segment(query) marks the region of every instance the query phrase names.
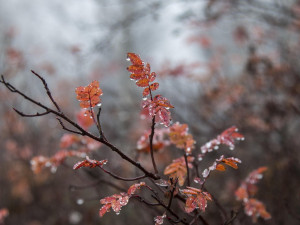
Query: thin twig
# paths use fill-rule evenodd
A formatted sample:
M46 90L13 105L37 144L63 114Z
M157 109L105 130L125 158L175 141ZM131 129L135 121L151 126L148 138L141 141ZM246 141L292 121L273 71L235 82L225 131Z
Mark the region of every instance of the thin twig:
M98 167L102 170L103 170L103 171L116 179L126 181L133 181L142 179L146 177L146 175L141 176L133 178L124 178L114 174L112 172L108 171L102 167Z
M60 112L61 112L60 108L56 102L53 98L51 93L45 80L45 79L35 72L36 71L31 70L31 72L41 80L44 85L45 91L46 89L47 94L49 97L51 101L55 106L59 113Z
M70 129L66 127L65 126L61 120L60 118L56 118L59 122L63 130L69 131L69 132L81 135L85 135L81 132L75 131Z
M149 135L150 149L151 156L153 167L156 175L157 173L158 175L158 172L154 157L153 142L154 133L155 129L155 117L154 115L152 119L151 134Z
M188 186L190 186L190 182L189 169L187 155L185 152L184 157L186 165L187 173L187 180Z
M23 117L37 117L46 115L50 113L50 111L47 111L43 113L38 113L38 112L35 114L26 114L14 108L12 109L18 114Z

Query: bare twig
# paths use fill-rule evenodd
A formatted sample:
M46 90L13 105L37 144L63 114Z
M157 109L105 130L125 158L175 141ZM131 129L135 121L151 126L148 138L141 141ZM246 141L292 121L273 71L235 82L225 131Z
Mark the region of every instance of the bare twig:
M188 164L187 155L185 152L184 157L186 165L187 173L187 178L188 186L190 186L190 182L189 169Z
M148 176L145 175L133 178L124 178L114 174L111 172L103 168L104 167L99 167L102 171L103 169L103 171L116 179L126 181L133 181L142 179Z

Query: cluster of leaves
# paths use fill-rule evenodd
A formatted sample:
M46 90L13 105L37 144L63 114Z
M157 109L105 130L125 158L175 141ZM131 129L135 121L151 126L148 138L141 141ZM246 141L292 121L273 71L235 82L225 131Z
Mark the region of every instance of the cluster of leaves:
M170 131L166 128L155 129L155 133L153 137L153 141L152 145L153 151L158 151L170 145L170 142L166 137ZM144 132L144 133L140 138L137 143L137 150L141 152L149 153L150 151L150 144L149 137L151 133L151 130L148 130Z
M177 122L171 126L170 129L169 135L171 143L176 145L177 148L184 149L187 154L190 154L192 150L194 147L195 142L192 135L188 133L188 125L186 124L181 124L178 122Z
M137 190L146 185L145 182L139 182L141 183L134 184L130 186L127 192L128 193L123 192L119 194L115 194L111 196L107 197L104 198L100 200L100 203L103 204L99 212L100 217L104 216L104 215L107 211L108 213L111 207L117 215L119 215L122 207L123 206L127 205L130 198L131 197L134 195Z
M211 195L207 192L205 192L200 189L195 188L191 187L187 187L186 189L181 190L181 192L187 196L186 204L185 206L185 210L187 213L191 213L192 212L197 208L198 208L202 211L206 211L205 210L207 206L207 202L208 200L212 201L212 199Z
M37 174L41 172L44 167L49 167L52 173L55 173L59 165L60 165L69 157L78 157L82 158L86 157L88 153L97 149L101 146L101 144L88 137L81 136L72 134L64 134L60 142L60 150L51 157L39 156L35 156L31 161L31 167L33 171Z
M235 147L234 142L236 140L244 140L244 136L242 134L238 133L238 129L236 126L232 126L224 131L214 139L211 140L201 147L201 150L202 154L205 154L214 150L218 150L219 149L219 145L222 144L229 146L230 151L231 150L234 150Z
M263 174L267 169L267 167L261 167L251 172L246 179L242 183L235 193L237 200L243 201L245 212L247 215L252 217L252 221L255 222L257 221L258 217L262 217L264 219L270 219L271 215L267 212L265 207L263 203L252 197L257 193L258 189L259 188L255 185L259 180L263 178Z
M80 102L80 107L85 109L92 108L96 106L101 106L101 99L100 97L103 93L99 86L99 82L97 81L93 81L92 83L87 86L83 87L81 86L76 88L75 93L76 91L77 97L77 98Z
M136 81L137 86L144 88L143 95L143 101L142 106L149 116L156 119L156 121L168 127L170 125L171 117L169 109L174 107L170 104L169 100L161 95L157 95L153 97L152 92L159 88L159 83L156 82L151 84L156 78L156 72L151 72L149 63L145 64L138 55L134 53L128 53L127 57L132 64L126 69L131 73L130 78ZM150 95L150 98L146 97Z
M80 102L81 112L77 114L78 124L63 114L60 108L52 97L45 80L33 72L43 82L48 95L57 110L57 112L39 103L38 105L47 111L41 114L38 113L32 116L39 116L51 113L57 115L62 128L74 134L66 134L62 137L60 145L61 150L51 157L38 156L32 159L32 168L38 174L43 167L50 167L53 171L69 156L85 157L85 160L77 162L73 167L74 170L85 167L92 169L99 168L115 179L126 181L134 181L149 178L155 186L155 189L142 182L131 185L127 191L112 195L101 199L99 203L103 204L99 212L100 218L111 209L118 214L123 206L127 205L131 197L135 197L142 202L152 206L161 206L166 210L162 215L155 217L155 224L162 224L165 218L174 223L182 222L187 225L186 218L180 218L172 209L172 202L175 197L185 203L184 213L190 214L199 209L191 223L200 217L203 222L205 220L199 213L206 210L207 202L214 199L212 195L204 186L212 171L226 171L225 165L237 169L242 160L232 157L221 157L215 160L211 167L202 171L203 180L197 177L193 180L201 187L191 187L190 182L191 174L199 176L198 168L200 160L196 162L192 152L196 143L192 135L188 133L188 124L176 123L169 128L155 129L156 121L169 127L171 119L169 108L174 108L168 100L160 95L152 96L152 91L158 90L159 84L154 82L156 74L150 71L150 65L143 62L139 56L133 53L128 53L128 58L132 64L128 69L131 79L136 80L137 85L144 88L143 95L143 107L152 118L151 130L145 132L138 142L137 149L144 152L150 152L153 166L155 173L151 173L139 163L129 157L106 139L100 125L100 108L98 112L96 121L93 109L96 106L100 107L102 93L97 80L85 87L76 87L77 98ZM141 176L133 178L123 178L103 168L107 161L91 159L85 154L100 147L100 143L105 145L145 174ZM237 192L238 199L243 201L247 215L261 216L265 218L270 218L263 205L252 197L255 184L260 177L264 169L260 169L248 177ZM234 126L227 129L214 139L203 145L200 149L201 153L198 159L202 158L214 149L218 149L220 144L227 145L233 151L236 140L243 140L244 136L238 132L237 128ZM164 175L170 176L168 181L161 179L155 163L154 152L172 144L181 149L185 150L183 156L173 160L164 170ZM135 192L143 186L152 192L151 196L156 202L148 202ZM2 78L2 82L10 91L18 93L36 105L36 101L20 92ZM98 127L99 136L95 136L86 130L94 123ZM66 121L78 130L75 131L65 127L61 119ZM169 198L167 206L156 191L162 191L164 198ZM166 186L165 191L158 186ZM178 191L177 185L184 188ZM171 215L178 221L172 220ZM26 115L16 110L21 115Z
M169 177L175 180L177 177L179 186L183 186L185 182L187 175L187 169L189 168L192 169L193 167L192 161L193 162L195 157L189 156L187 158L188 166L188 168L187 168L186 164L185 159L184 157L181 157L172 161L172 163L165 168L164 173L165 175L169 175Z

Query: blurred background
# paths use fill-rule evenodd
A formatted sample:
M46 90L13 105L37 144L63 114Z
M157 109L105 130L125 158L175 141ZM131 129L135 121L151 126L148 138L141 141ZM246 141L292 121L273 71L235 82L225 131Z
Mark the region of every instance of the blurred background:
M29 70L35 70L46 79L54 97L66 114L75 119L80 109L74 92L76 87L88 85L92 80L98 80L104 93L102 97L102 125L108 139L132 157L137 157L137 141L150 126L149 121L142 120L140 115L142 91L128 78L126 52L136 52L145 61L151 64L152 71L157 72L160 85L158 92L168 98L175 108L171 110L173 120L188 124L196 143L195 155L200 152L200 147L230 126L236 125L246 140L237 145L234 152L225 147L210 153L200 166L202 170L221 154L240 158L243 162L237 171L228 170L224 173L217 173L209 179L206 185L228 212L240 205L235 199L234 193L248 173L262 165L269 168L258 185L257 198L263 202L272 216L271 220L258 220L257 224L300 224L300 198L300 137L300 65L299 61L300 41L300 0L225 0L221 1L211 0L142 1L134 0L54 0L50 1L30 0L0 0L0 72L8 81L27 94L51 106L41 83ZM11 93L1 84L0 89L0 208L8 208L9 216L2 222L7 225L114 224L153 224L153 218L158 215L137 202L131 203L123 209L119 216L109 213L100 219L98 215L99 199L121 191L107 184L111 178L100 172L73 171L72 166L78 159L68 158L55 171L46 169L37 174L32 171L30 161L33 157L41 155L50 157L61 149L61 139L64 133L55 117L21 118L11 109L14 107L28 113L35 113L37 109L20 97ZM134 168L102 145L90 154L97 159L109 159L108 169L126 177L132 177L135 173ZM171 146L156 153L157 162L161 172L176 157L183 153ZM210 224L220 224L220 216L212 203L203 215ZM151 168L150 155L139 152L138 157L145 166ZM234 224L252 224L251 219L240 213ZM114 182L127 189L127 184Z

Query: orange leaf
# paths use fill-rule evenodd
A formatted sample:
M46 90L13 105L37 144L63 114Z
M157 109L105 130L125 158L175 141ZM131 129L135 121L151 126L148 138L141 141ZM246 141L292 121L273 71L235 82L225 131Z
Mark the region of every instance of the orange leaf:
M143 61L141 60L140 56L134 53L127 53L127 59L128 59L130 60L132 64L137 65L143 65Z
M141 79L136 82L137 86L141 87L145 87L149 86L149 80L146 78L142 78L144 79Z
M135 190L140 189L141 186L145 186L146 185L145 182L141 182L136 184L131 185L127 192L127 193L130 197L132 195L137 191Z
M83 87L79 86L81 87L76 88L75 93L76 91L77 97L77 98L80 102L80 106L83 108L91 108L101 103L101 101L100 97L103 93L101 89L99 87L99 82L97 81L93 81L92 83L87 86Z
M154 91L158 89L159 87L159 83L156 82L156 83L151 84L150 87L151 91Z
M224 165L220 164L219 163L216 167L216 170L221 171L225 171L226 169Z

